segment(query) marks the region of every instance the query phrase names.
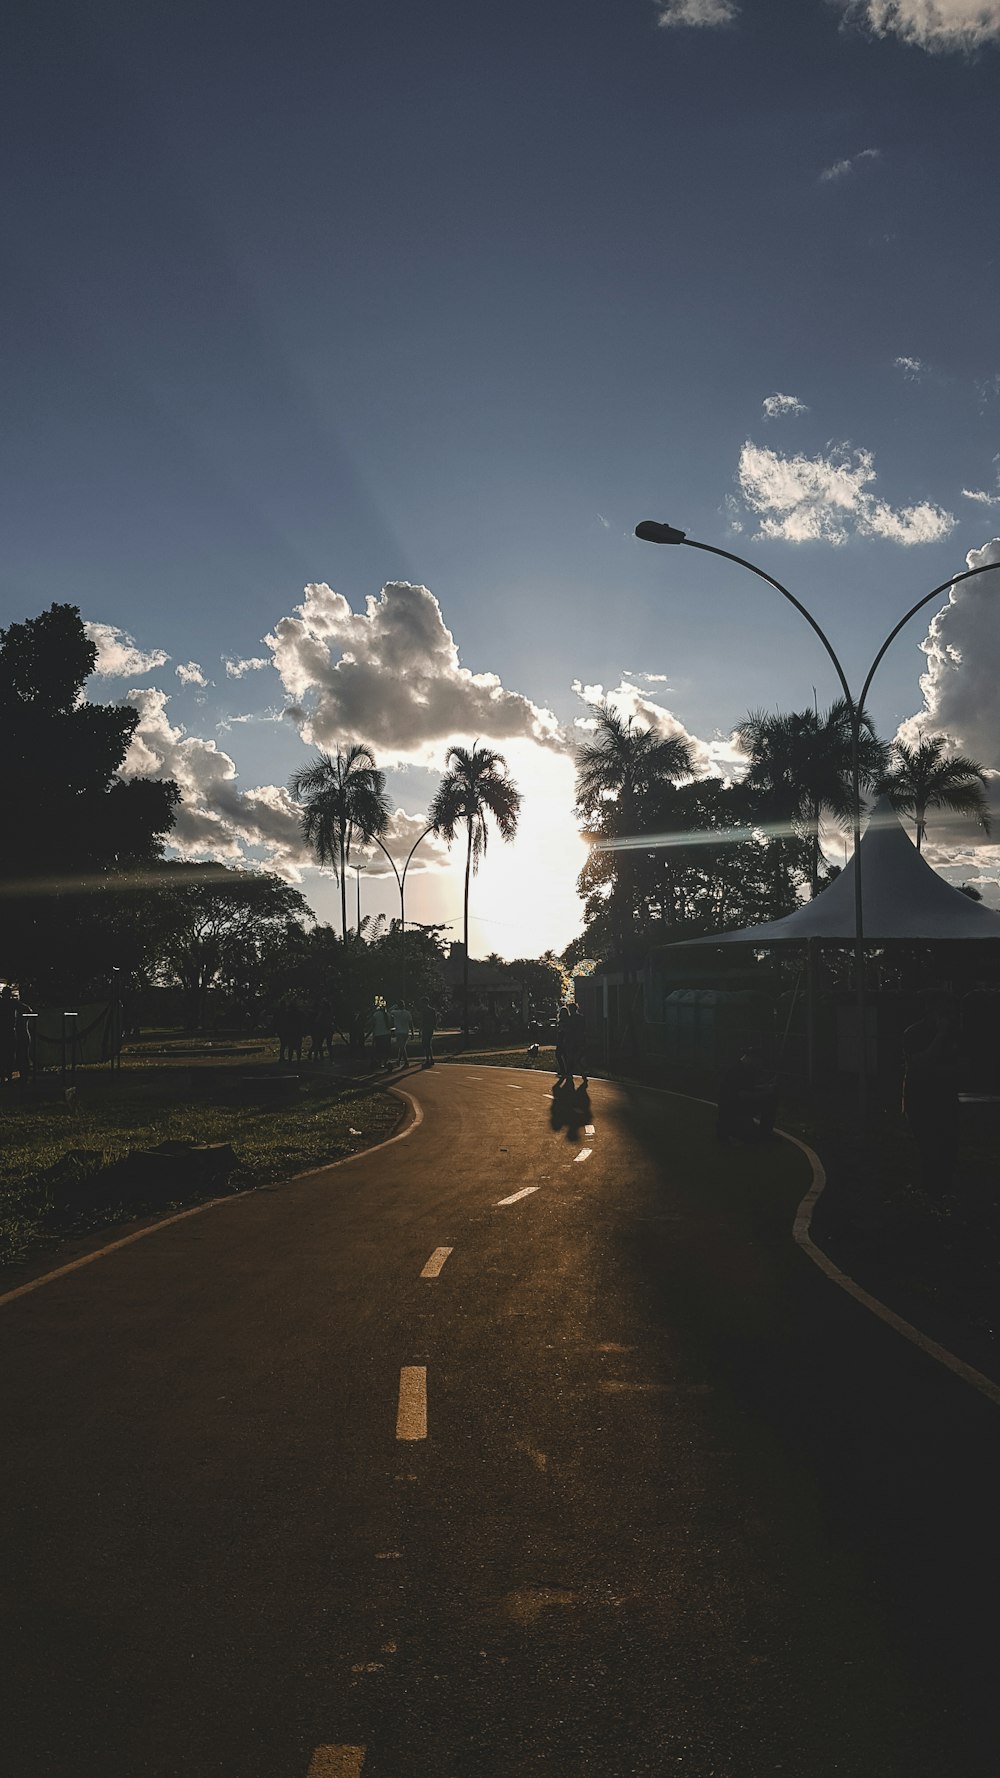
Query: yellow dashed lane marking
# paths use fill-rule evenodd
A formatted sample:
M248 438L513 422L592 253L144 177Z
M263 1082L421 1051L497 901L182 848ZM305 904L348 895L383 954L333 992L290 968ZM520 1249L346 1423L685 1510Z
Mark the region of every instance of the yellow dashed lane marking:
M448 1257L454 1250L450 1247L438 1247L434 1251L420 1273L420 1277L433 1279L438 1277Z
M307 1778L360 1778L365 1758L366 1750L365 1746L330 1745L318 1747L314 1750L307 1773Z
M538 1187L526 1187L503 1199L498 1201L495 1207L500 1207L512 1204L538 1190Z
M419 1440L427 1438L427 1366L405 1366L401 1368L398 1403L396 1435L399 1440Z

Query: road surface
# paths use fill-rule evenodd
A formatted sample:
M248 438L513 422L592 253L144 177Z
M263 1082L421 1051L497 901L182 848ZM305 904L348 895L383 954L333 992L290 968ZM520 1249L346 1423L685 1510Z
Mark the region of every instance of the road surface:
M833 1287L790 1241L794 1207L810 1181L805 1158L782 1142L762 1155L734 1149L728 1186L710 1188L711 1116L674 1098L596 1081L569 1121L553 1115L549 1076L452 1064L408 1077L424 1118L404 1139L346 1164L184 1219L0 1307L1 1371L0 1767L13 1778L658 1778L974 1778L996 1771L997 1468L1000 1412Z

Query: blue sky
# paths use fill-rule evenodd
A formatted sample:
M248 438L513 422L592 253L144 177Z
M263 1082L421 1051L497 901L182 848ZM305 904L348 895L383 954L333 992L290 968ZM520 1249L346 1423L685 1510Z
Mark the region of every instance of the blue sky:
M91 693L141 702L148 769L183 767L191 816L184 842L296 867L281 788L314 739L362 738L369 710L399 807L419 815L448 741L481 715L441 637L451 631L462 667L520 697L491 731L537 803L515 857L487 865L478 893L478 950L564 945L577 927L566 727L587 710L572 686L598 687L709 744L752 706L828 701L836 687L809 629L773 594L720 562L635 543L636 520L658 516L754 559L793 588L829 630L855 683L901 611L1000 533L1000 377L996 217L1000 0L621 0L470 5L147 4L24 10L5 77L4 578L0 622L34 613L57 597L134 639L139 656L110 653ZM987 577L943 622L927 710L991 767L1000 768L1000 609ZM347 698L343 627L286 635L280 676L268 644L316 582L348 601L365 672ZM871 709L885 734L923 710L919 619L888 656ZM388 647L394 619L422 621L428 651L416 709ZM414 878L414 913L455 917L458 871ZM364 602L399 582L429 588L441 608L395 594L368 620ZM952 859L960 874L998 875L1000 849ZM512 911L530 866L544 893ZM311 682L302 669L306 645L330 654ZM307 874L309 895L327 913L330 889ZM366 887L366 908L392 907L386 890ZM222 660L269 662L231 678Z

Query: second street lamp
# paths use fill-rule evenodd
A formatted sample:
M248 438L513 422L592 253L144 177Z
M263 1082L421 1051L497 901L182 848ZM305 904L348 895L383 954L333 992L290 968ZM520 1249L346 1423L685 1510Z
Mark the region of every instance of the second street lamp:
M833 646L812 614L788 589L756 564L730 551L689 538L684 531L663 522L645 521L636 526L635 536L643 541L689 547L730 560L773 587L805 618L822 643L836 671L851 715L852 818L854 846L855 961L858 1057L858 1102L860 1118L864 1119L867 1108L867 1050L865 1026L864 928L860 819L861 812L860 735L865 704L875 673L891 643L910 619L927 604L958 583L999 567L991 563L953 575L922 596L898 621L880 647L865 678L860 698L855 699Z

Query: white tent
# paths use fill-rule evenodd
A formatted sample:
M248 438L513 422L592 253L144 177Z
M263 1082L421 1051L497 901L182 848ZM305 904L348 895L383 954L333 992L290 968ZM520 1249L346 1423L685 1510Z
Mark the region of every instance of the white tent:
M909 940L1000 940L1000 912L984 907L945 882L915 849L886 798L876 804L860 844L864 935L866 941ZM855 938L854 863L853 857L838 877L813 900L780 919L679 944L676 948L741 943L767 944L815 939L848 942Z

